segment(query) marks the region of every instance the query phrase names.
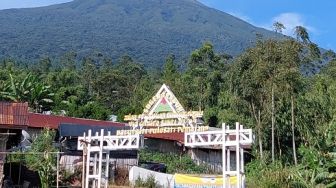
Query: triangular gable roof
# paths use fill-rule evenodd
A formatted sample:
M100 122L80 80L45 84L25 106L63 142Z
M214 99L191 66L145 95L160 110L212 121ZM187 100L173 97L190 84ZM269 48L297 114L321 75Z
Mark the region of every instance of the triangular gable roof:
M185 112L184 108L183 107L172 92L167 85L163 84L156 94L152 98L148 103L145 108L143 113L146 114L152 114L156 112L171 112L178 113ZM162 103L162 101L165 102L167 103L163 103Z

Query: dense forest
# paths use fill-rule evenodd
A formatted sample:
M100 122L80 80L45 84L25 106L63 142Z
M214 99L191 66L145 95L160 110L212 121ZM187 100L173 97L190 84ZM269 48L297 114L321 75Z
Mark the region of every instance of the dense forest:
M253 160L246 167L248 185L252 187L336 187L336 138L336 54L331 51L321 53L317 45L311 42L305 28L298 26L295 31L296 39L287 38L282 40L260 39L254 47L247 50L235 59L226 54L216 54L212 43L207 43L192 52L184 68L177 67L173 54L168 56L162 70L148 70L128 56L124 56L115 63L100 53L78 59L75 52L70 52L56 60L45 57L36 63L24 64L11 59L6 59L1 62L0 79L0 99L8 101L28 101L31 111L38 113L46 111L61 115L107 120L111 114L117 115L120 122L124 115L131 113L141 113L144 106L162 84L167 83L185 108L189 110L204 110L204 118L207 124L218 127L224 122L232 125L237 121L254 130L255 140L251 153ZM284 28L282 24L278 23L274 25L277 32Z

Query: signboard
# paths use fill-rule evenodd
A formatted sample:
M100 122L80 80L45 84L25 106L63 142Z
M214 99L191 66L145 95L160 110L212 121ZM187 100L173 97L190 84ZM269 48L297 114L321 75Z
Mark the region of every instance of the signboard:
M116 135L119 136L133 135L142 134L148 134L167 133L173 133L192 132L203 132L208 130L209 128L209 126L200 126L196 127L165 127L147 128L142 129L126 130L117 130Z
M174 131L167 131L164 127L196 127L204 125L203 116L203 111L186 111L170 89L167 85L163 84L161 88L158 91L147 104L144 109L142 114L136 115L125 115L124 119L128 124L130 126L135 128L140 127L160 127L164 128L160 131L155 131L158 133L170 133ZM154 130L149 130L149 133L153 133ZM181 132L187 132L185 131L178 131ZM141 134L147 134L142 132Z
M175 185L174 183L174 188L222 188L223 186L223 177L221 176L197 176L180 174L176 174L174 175L174 179ZM226 181L230 183L230 186L236 186L237 180L238 179L234 176L235 177L228 177Z

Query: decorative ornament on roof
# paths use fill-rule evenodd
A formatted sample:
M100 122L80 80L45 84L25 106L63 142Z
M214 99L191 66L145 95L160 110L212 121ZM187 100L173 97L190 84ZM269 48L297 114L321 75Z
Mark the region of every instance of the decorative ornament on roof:
M128 121L129 125L135 128L138 127L190 127L194 128L200 125L203 125L204 122L201 120L203 116L203 111L186 111L173 93L167 85L163 84L156 94L153 96L145 107L143 113L139 115L126 115L124 118L125 121Z
M172 112L176 113L185 112L184 108L183 107L172 92L167 85L163 84L156 94L152 98L148 103L145 108L143 112L143 114L153 114L158 106L159 106L161 109L163 105L166 109L170 109Z

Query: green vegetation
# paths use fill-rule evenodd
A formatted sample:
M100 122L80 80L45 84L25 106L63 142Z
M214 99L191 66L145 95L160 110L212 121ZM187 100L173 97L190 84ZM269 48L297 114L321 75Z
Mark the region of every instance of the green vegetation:
M272 32L251 25L230 15L205 6L195 0L170 0L154 1L112 0L108 1L100 0L93 1L81 0L75 0L68 3L45 7L25 9L7 10L0 11L0 57L16 57L24 61L28 60L32 61L45 56L49 56L57 59L67 51L75 50L80 57L99 52L115 60L126 54L130 55L137 61L150 68L163 66L166 55L173 53L179 61L187 59L189 53L207 40L212 41L218 51L228 53L232 55L238 55L256 41L257 32L265 37L282 37Z
M200 165L200 166L196 165L188 155L184 154L179 155L177 154L171 154L163 153L147 150L141 150L140 152L140 156L139 158L140 162L151 162L162 163L166 165L167 169L167 173L173 174L176 173L197 174L202 174L206 172L206 166L204 166Z
M18 161L16 162L21 162L30 169L34 171L38 172L40 178L41 186L43 188L48 188L55 184L56 180L56 164L57 154L58 150L53 145L56 133L56 132L48 129L44 129L42 133L34 139L32 145L27 151L19 153L14 153L13 155L9 155L9 161L13 162Z
M148 177L146 177L148 178L144 180L139 177L135 180L135 187L138 188L142 188L140 187L147 188L157 188L158 186L158 184L156 180L155 181L155 177L156 176L152 175Z
M168 84L182 104L188 110L204 109L205 115L205 122L211 126L220 127L222 122L232 125L236 121L254 130L255 142L252 148L252 162L246 167L248 184L252 187L336 187L336 142L335 138L336 106L336 54L330 50L322 54L316 45L310 41L308 34L303 27L296 27L297 39L271 40L260 39L254 47L247 50L236 59L227 55L216 53L212 44L207 43L192 52L183 69L178 68L174 55L168 56L163 69L147 70L127 55L115 62L100 53L79 58L76 53L70 52L55 61L45 57L36 64L24 64L12 59L5 59L0 64L0 99L12 101L30 101L30 109L35 112L50 110L54 113L86 118L107 119L112 114L118 115L119 121L127 114L140 114L144 106L162 84ZM173 173L177 171L185 173L204 172L202 167L196 167L188 157L141 152L141 159L149 161L161 162L168 165L168 172ZM281 32L282 25L278 23L274 25L277 32ZM322 62L328 63L322 67Z

